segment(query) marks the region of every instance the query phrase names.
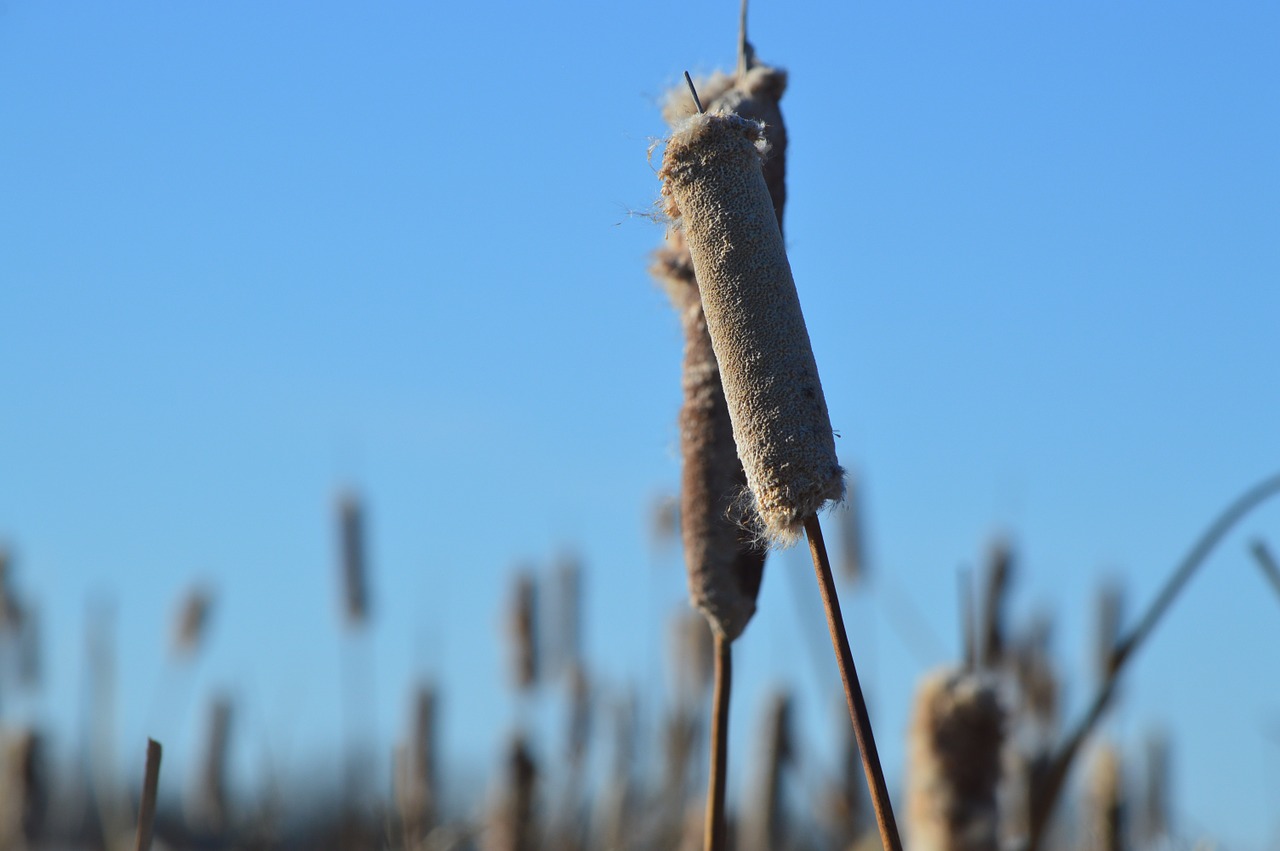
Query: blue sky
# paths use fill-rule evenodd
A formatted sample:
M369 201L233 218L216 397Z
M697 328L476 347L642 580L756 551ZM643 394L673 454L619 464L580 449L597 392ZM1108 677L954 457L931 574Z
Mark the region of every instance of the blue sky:
M177 773L213 688L230 687L242 703L238 770L250 774L264 745L294 769L341 741L333 496L346 483L365 494L370 518L378 734L387 742L400 728L412 676L443 681L448 757L486 774L517 714L507 689L499 625L510 569L576 551L588 566L586 638L590 661L607 689L660 675L666 618L684 596L678 557L649 546L647 510L678 482L679 325L645 267L663 232L649 217L659 188L646 148L663 130L657 102L685 68L696 74L733 63L737 4L558 4L522 7L391 3L64 4L11 1L0 15L0 531L18 554L19 586L43 607L49 688L36 706L73 739L87 606L105 596L117 602L122 746L140 740L166 700L183 707L167 724ZM883 757L896 778L913 681L930 664L896 635L884 598L907 594L954 653L956 567L977 565L992 533L1008 531L1024 560L1014 611L1055 610L1058 653L1069 669L1068 718L1085 700L1092 593L1103 576L1123 576L1133 613L1225 501L1280 466L1280 410L1274 395L1280 309L1280 12L1266 3L983 3L755 4L750 31L760 56L792 74L783 106L791 138L787 242L844 462L863 477L876 588L848 602L851 635L865 646ZM1246 554L1253 535L1280 545L1280 507L1252 515L1206 568L1136 662L1109 730L1133 745L1153 723L1172 734L1182 828L1249 849L1275 846L1280 745L1265 732L1280 712L1274 680L1280 609ZM817 600L802 552L771 559L757 617L738 647L737 760L745 772L763 688L795 685L818 760L831 735L835 679L798 664ZM209 652L179 687L163 672L173 600L200 578L218 587Z

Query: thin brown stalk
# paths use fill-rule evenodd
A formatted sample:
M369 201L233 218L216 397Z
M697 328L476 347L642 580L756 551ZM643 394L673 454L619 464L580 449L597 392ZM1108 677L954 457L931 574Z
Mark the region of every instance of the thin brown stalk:
M730 640L716 632L713 709L711 731L710 771L704 828L704 846L707 851L724 851L726 844L725 804L727 781L728 733L730 696L732 680L732 646Z
M148 739L146 752L144 781L138 815L135 851L147 851L151 848L155 814L162 749L161 745L153 739Z
M1251 549L1260 568L1276 592L1280 595L1280 567L1264 541L1256 540L1251 544Z
M812 514L803 521L806 533L848 706L859 748L884 851L902 851L902 845L874 738L870 720L845 630L832 571L817 516Z
M1050 816L1065 784L1066 777L1081 747L1108 707L1115 693L1119 677L1127 663L1150 634L1192 576L1222 539L1240 519L1264 501L1280 492L1280 474L1274 474L1245 491L1224 509L1194 543L1136 625L1114 648L1106 677L1085 714L1055 753L1039 789L1032 790L1029 836L1024 851L1037 851L1044 837Z

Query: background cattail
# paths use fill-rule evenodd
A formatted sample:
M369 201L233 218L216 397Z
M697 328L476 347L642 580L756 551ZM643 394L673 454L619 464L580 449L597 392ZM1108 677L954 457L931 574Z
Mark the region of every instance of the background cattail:
M783 847L787 827L783 775L795 756L791 726L792 704L790 696L785 691L775 691L766 699L763 728L761 760L752 802L744 827L743 836L746 851L769 851Z
M1116 581L1112 580L1104 583L1097 591L1095 615L1095 640L1093 656L1096 676L1099 682L1105 682L1114 672L1114 666L1116 661L1115 652L1121 637L1124 598L1123 587Z
M1013 576L1013 550L1007 539L998 536L990 545L985 576L979 655L979 663L985 667L994 667L1000 664L1005 652L1005 606Z
M1171 835L1172 827L1170 810L1171 764L1169 739L1163 732L1153 731L1147 738L1145 744L1145 780L1142 799L1141 830L1143 845L1152 845Z
M197 784L197 793L194 805L196 820L211 830L220 830L227 825L229 812L227 788L226 781L233 709L232 701L225 695L219 695L211 701L209 723L204 753Z
M349 626L356 627L364 626L369 614L368 581L363 507L357 495L350 490L340 493L337 504L339 543L344 615Z
M1088 802L1089 813L1087 847L1093 851L1122 851L1126 847L1125 836L1125 799L1120 755L1113 745L1103 744L1096 748L1089 775Z
M863 494L861 484L851 475L846 475L846 489L844 503L833 512L838 522L840 547L838 568L845 581L854 584L864 583L867 578L866 547L864 536L862 509Z
M438 697L434 686L420 685L414 690L408 732L395 779L397 800L408 846L413 847L439 819L439 792L437 778L437 754L436 731L438 708Z
M516 574L513 580L512 595L508 610L507 633L512 653L514 682L518 691L532 690L537 684L539 675L539 655L537 625L537 588L535 578L531 571L523 570Z
M759 534L770 543L789 544L798 537L802 521L843 493L842 471L837 460L828 412L776 215L761 167L767 148L760 123L732 114L708 113L691 117L668 141L660 172L668 215L680 222L692 256L707 326L719 366L737 448L751 492Z
M567 554L557 560L552 576L553 590L549 629L547 637L549 661L547 667L552 669L554 675L573 676L573 672L581 666L581 626L582 582L583 572L581 564L577 558Z
M909 736L909 822L912 847L921 851L994 851L998 846L997 788L1000 779L1001 751L1004 736L1005 714L992 681L982 674L942 670L926 675L917 689Z
M174 654L179 657L188 658L198 652L205 636L213 604L213 595L211 590L204 586L197 586L190 589L180 600L174 621L172 644Z
M538 768L525 737L521 734L514 738L508 748L505 764L505 787L493 812L483 845L485 851L530 851L539 846L536 819Z
M711 684L714 666L714 647L713 636L707 620L698 614L682 607L670 620L670 648L671 670L678 700L685 705L701 702Z

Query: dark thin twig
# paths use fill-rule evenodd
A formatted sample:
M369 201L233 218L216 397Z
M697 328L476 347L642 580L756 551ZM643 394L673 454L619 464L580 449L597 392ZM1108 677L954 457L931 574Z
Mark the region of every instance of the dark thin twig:
M902 846L874 738L869 716L850 649L839 604L835 583L817 515L812 515L803 522L806 533L849 710L859 748L883 847L887 851L902 851Z
M969 569L961 567L957 573L957 583L960 608L961 634L961 653L965 671L975 671L977 664L977 652L975 634L975 620L972 586Z
M705 111L697 93L692 79L688 71L686 69L684 76L696 107L699 114L704 114Z
M1278 594L1280 594L1280 567L1264 541L1256 540L1251 544L1251 549L1262 571Z
M1226 507L1201 535L1179 564L1136 626L1113 649L1109 672L1088 710L1055 754L1038 789L1032 791L1029 833L1025 851L1037 851L1054 807L1075 757L1112 699L1123 667L1145 640L1194 573L1234 524L1255 507L1280 491L1280 474L1275 474L1254 485Z
M710 770L704 827L704 848L708 851L725 851L727 828L725 820L729 710L732 679L732 652L731 643L722 633L716 632L714 637L715 647L713 710L711 730L711 747Z
M153 739L148 739L146 752L144 781L139 809L135 847L136 851L150 851L152 841L162 749L161 745Z
M753 52L747 36L748 0L742 0L740 10L740 19L737 61L737 75L739 79L743 78L753 65L752 56Z

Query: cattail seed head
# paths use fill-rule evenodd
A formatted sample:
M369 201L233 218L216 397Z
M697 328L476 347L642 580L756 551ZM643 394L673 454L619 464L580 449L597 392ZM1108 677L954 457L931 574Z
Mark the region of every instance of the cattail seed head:
M361 627L368 619L368 589L363 508L355 492L345 491L339 495L337 507L344 613L348 624L353 627Z
M533 574L528 571L521 571L514 577L512 595L508 611L507 632L513 658L513 671L516 688L521 691L532 690L537 684L540 673L537 622L537 588Z
M1120 754L1113 745L1103 744L1096 751L1092 762L1089 779L1088 802L1091 814L1087 847L1096 851L1122 851L1125 845L1125 804Z
M764 549L754 546L742 516L740 496L746 486L746 477L738 457L718 365L707 328L689 254L679 231L673 232L670 246L659 252L651 271L665 286L683 326L685 343L682 379L684 398L680 414L682 469L681 498L681 529L690 598L716 631L732 641L740 635L754 613L765 559Z
M997 788L1000 777L1001 750L1005 731L1005 714L993 683L981 674L943 670L926 675L917 690L910 731L909 752L909 815L913 847L922 851L994 851L998 846Z
M668 141L660 172L668 215L681 222L693 262L707 326L720 371L738 453L750 489L759 535L772 544L787 545L798 537L802 522L829 501L843 496L843 482L825 400L773 204L761 168L768 147L761 124L731 113L708 113L691 117Z
M208 587L197 586L190 589L180 601L174 622L172 646L175 655L186 657L195 654L199 649L207 630L213 603L213 593Z

